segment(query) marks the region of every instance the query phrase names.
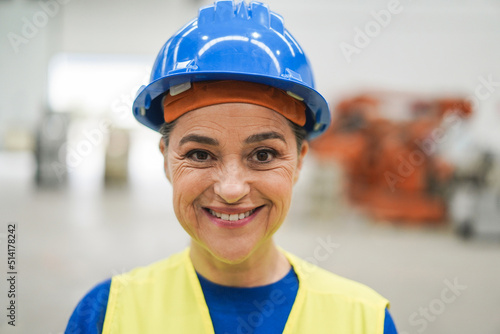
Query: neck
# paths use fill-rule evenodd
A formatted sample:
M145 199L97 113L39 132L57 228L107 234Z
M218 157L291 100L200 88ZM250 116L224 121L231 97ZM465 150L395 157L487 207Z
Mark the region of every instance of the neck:
M208 251L200 246L195 242L191 242L190 258L196 271L205 278L213 282L221 285L239 287L252 287L265 285L273 283L279 280L285 276L292 267L286 258L277 248L271 239L267 244L262 245L252 253L249 257L242 261L237 263L228 263L217 258Z

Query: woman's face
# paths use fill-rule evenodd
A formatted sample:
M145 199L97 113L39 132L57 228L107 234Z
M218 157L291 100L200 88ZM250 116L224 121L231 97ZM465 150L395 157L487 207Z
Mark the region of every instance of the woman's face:
M188 113L179 118L171 134L168 148L159 143L165 159L165 172L173 187L174 209L178 220L194 241L196 247L201 247L223 262L232 263L242 262L260 247L271 242L271 237L283 222L288 211L291 199L293 186L298 178L303 158L308 150L306 142L298 153L295 136L287 120L279 114L267 108L251 104L237 103L229 103L205 107Z

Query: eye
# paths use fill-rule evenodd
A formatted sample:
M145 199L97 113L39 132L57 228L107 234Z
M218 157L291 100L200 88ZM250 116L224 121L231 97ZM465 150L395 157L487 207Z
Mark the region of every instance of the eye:
M268 160L270 155L269 152L264 151L260 151L256 153L256 157L258 161L263 162Z
M199 150L192 150L194 151L190 151L187 155L187 157L195 161L200 162L205 162L210 160L211 159L211 155L207 151Z
M257 162L260 163L267 163L271 161L275 158L276 154L273 150L267 149L260 149L254 153L252 159Z

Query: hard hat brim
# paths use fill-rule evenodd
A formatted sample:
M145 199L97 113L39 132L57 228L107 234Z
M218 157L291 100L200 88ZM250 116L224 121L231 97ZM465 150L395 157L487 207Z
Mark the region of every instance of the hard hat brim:
M264 84L288 91L302 98L306 106L306 124L303 126L308 133L308 139L313 139L325 131L324 130L330 123L331 119L328 104L324 97L315 90L292 78L280 79L274 76L257 75L245 73L214 71L198 71L200 72L174 74L158 79L143 87L139 90L132 107L134 116L140 123L158 132L164 122L162 99L165 93L169 91L171 87L188 82L192 82L218 80L232 80L252 82Z

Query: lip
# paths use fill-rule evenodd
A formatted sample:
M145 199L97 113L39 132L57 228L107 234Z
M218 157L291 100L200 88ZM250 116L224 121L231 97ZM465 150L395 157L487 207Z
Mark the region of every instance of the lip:
M256 208L224 208L206 207L202 209L202 210L212 223L219 227L230 229L240 228L250 223L256 216L261 210L265 206L261 206ZM255 209L253 213L247 217L236 221L228 221L214 216L208 212L208 209L222 213L230 214L234 214L249 211Z

